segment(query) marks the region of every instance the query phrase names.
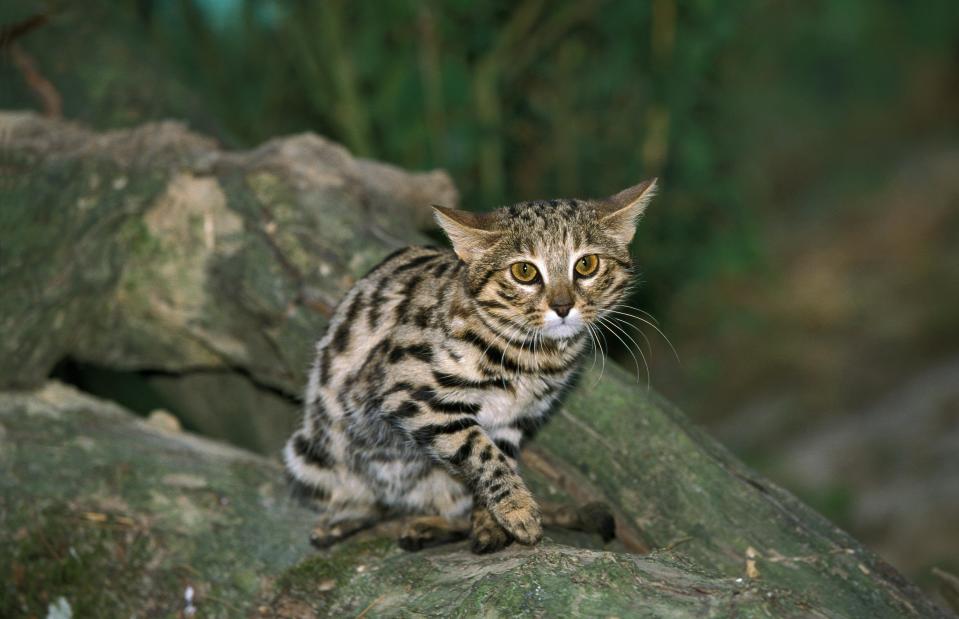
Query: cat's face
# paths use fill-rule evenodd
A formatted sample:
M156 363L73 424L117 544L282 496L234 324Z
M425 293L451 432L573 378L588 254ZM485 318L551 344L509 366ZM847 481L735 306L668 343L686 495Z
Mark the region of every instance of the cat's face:
M629 246L638 218L653 195L656 181L648 181L605 200L553 200L522 203L480 215L438 208L437 218L453 242L455 251L467 265L467 285L481 315L490 325L505 336L521 340L538 335L555 341L577 337L621 301L632 276Z

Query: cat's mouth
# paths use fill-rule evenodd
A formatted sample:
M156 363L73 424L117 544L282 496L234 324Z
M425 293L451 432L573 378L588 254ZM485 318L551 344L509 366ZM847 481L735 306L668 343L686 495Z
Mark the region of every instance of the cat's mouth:
M584 328L584 322L581 314L578 309L572 308L566 316L562 317L552 310L548 310L545 314L543 324L540 331L543 335L552 339L569 339L579 334Z

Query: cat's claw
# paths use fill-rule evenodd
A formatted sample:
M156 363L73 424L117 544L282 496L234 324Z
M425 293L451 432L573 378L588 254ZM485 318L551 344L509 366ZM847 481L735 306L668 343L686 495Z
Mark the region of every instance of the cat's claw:
M496 526L478 530L474 529L471 535L471 550L476 554L485 554L498 551L508 546L512 543L513 539L507 531L498 525Z
M477 554L484 554L498 551L514 542L512 536L498 523L493 515L486 508L474 508L472 519L470 537L472 551Z

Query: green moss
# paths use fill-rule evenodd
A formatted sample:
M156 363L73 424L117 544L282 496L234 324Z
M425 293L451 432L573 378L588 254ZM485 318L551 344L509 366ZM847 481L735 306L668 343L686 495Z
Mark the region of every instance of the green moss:
M309 606L321 616L333 616L334 607L344 611L344 606L351 607L361 603L361 599L373 599L377 596L371 587L382 588L386 583L365 583L358 577L372 564L397 551L396 543L391 540L378 539L369 541L351 541L338 546L333 550L319 553L301 562L281 575L276 584L277 595L269 602L275 606L288 604L292 602Z
M349 544L331 553L311 558L286 573L279 581L281 593L269 603L276 609L306 605L319 615L340 615L367 611L372 616L477 616L492 612L504 616L532 617L547 616L633 616L641 610L652 616L762 616L776 592L758 583L743 583L685 572L674 561L655 559L641 559L613 553L583 553L547 542L533 549L515 547L495 556L465 556L463 544L410 554L389 547Z
M166 540L152 531L105 514L103 522L92 521L91 516L101 517L99 513L90 515L57 504L33 515L30 525L17 532L20 539L0 563L0 578L5 584L0 602L0 616L44 616L50 603L60 596L65 597L76 617L115 616L171 612L181 594L175 572L156 569L162 564Z
M361 559L360 555L361 545L356 542L351 542L335 551L319 553L301 562L292 568L284 572L277 582L278 587L282 590L288 592L306 591L315 587L316 583L326 579L348 578L355 567ZM347 547L351 548L349 552L342 551Z
M8 583L0 609L25 607L42 617L47 603L63 595L77 616L127 616L152 609L159 615L177 611L186 585L194 586L204 616L230 616L254 603L260 593L261 575L274 575L308 552L307 531L312 515L288 502L280 473L272 464L228 451L216 456L201 451L197 443L182 443L177 436L151 432L124 416L95 411L97 404L61 389L35 400L0 396L0 415L4 429L4 441L30 446L26 449L0 449L0 536L0 556L14 558L13 562L0 562L2 582ZM17 581L17 566L28 566L26 580ZM89 609L106 608L102 614Z

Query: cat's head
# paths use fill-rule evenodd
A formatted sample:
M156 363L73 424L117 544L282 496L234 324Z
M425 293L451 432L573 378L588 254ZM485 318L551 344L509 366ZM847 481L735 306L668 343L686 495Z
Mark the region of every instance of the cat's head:
M577 336L623 299L632 276L632 265L629 248L638 220L655 193L656 181L652 179L601 200L562 199L519 203L487 213L474 213L435 206L436 219L449 237L458 256L467 265L466 276L467 288L484 318L508 337L522 338L538 333L552 339L565 339Z

